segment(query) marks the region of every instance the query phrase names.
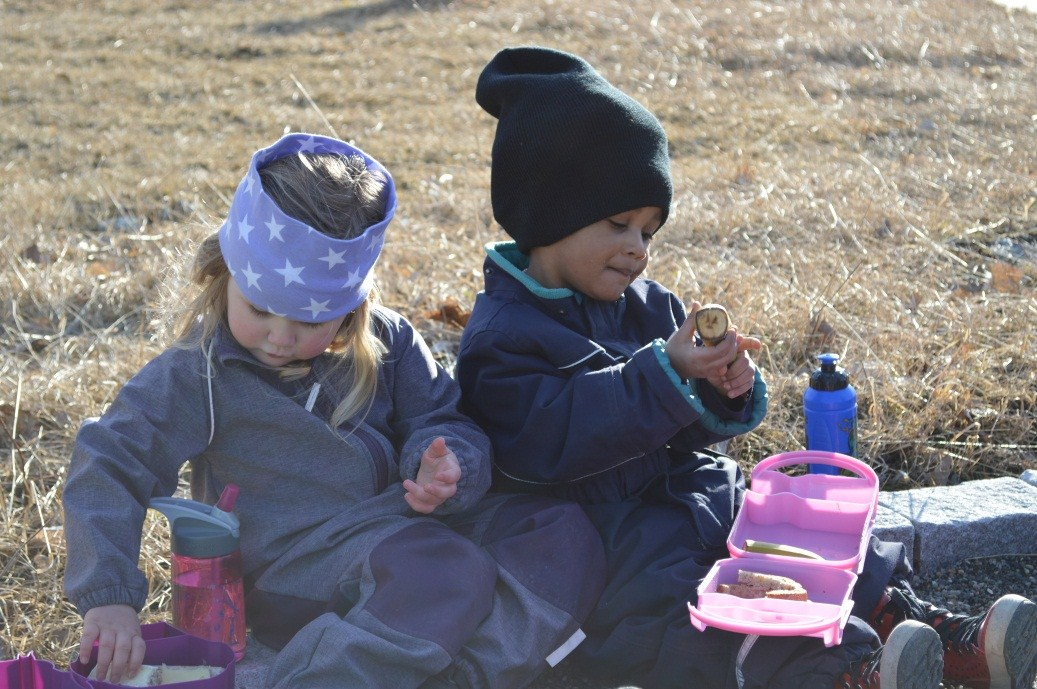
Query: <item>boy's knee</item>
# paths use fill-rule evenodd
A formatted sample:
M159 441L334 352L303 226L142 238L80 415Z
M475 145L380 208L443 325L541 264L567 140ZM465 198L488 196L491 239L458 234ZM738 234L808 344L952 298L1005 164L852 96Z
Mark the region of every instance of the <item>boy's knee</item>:
M392 629L420 638L436 642L453 655L492 609L497 570L494 560L473 543L433 520L416 522L388 537L371 551L369 562L375 590L363 607Z

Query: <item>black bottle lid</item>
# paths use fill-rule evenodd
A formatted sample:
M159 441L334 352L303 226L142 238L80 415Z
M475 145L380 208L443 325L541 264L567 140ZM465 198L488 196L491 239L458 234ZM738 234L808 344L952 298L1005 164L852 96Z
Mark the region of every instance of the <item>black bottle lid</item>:
M823 391L835 391L844 389L849 386L849 378L844 368L838 367L837 363L839 356L833 353L824 353L817 357L820 362L820 367L814 370L810 377L809 386L813 389Z
M181 517L173 522L171 530L171 546L174 554L197 558L220 557L230 554L239 548L239 538L223 527L189 517Z

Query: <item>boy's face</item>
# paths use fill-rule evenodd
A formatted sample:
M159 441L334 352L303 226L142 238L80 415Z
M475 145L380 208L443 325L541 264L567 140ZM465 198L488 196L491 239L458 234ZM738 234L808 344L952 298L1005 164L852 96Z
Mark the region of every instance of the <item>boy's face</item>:
M648 264L651 240L660 225L662 213L658 207L644 207L615 215L587 226L551 245L532 249L527 273L546 288L567 288L600 301L616 301L629 284L642 273Z
M294 361L307 361L324 352L332 342L346 316L320 323L307 323L291 320L259 309L247 300L232 278L227 286L227 318L230 330L236 341L262 363L270 366L279 367Z

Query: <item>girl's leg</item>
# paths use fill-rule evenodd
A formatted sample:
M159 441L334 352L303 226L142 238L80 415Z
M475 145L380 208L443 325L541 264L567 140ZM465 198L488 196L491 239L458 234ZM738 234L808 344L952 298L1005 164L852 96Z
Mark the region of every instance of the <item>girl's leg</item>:
M566 656L584 637L580 626L596 602L604 582L604 560L599 537L579 506L571 503L539 497L490 494L473 510L443 520L477 544L495 561L498 573L491 611L454 659L452 666L424 686L500 689L525 686L543 671Z
M428 677L446 668L494 608L497 570L494 560L470 541L433 520L415 519L378 542L368 554L358 586L344 584L338 607L344 609L344 616L332 611L322 615L303 627L280 652L270 670L269 686L302 689L334 686L407 688L420 686ZM353 594L359 599L348 601Z

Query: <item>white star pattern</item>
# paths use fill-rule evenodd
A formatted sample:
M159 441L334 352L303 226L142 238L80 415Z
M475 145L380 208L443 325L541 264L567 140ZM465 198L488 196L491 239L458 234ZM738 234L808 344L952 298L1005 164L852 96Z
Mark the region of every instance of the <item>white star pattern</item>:
M327 305L330 300L326 300L322 302L317 302L311 297L309 306L301 309L305 311L310 311L312 319L316 319L319 314L325 311L329 311Z
M258 171L271 162L286 155L317 154L327 151L354 150L350 147L310 133L286 136L284 143L257 153L236 192L229 217L221 231L221 247L227 267L254 304L266 304L270 314L303 322L316 322L342 315L369 287L370 273L386 239L384 226L392 219L392 213L354 241L328 237L306 223L281 213L262 187L262 179ZM275 275L284 278L280 283Z
M248 216L246 215L238 222L238 229L240 238L247 244L249 240L249 234L254 228L248 221Z
M319 258L319 260L327 262L329 270L333 268L335 265L345 263L343 257L346 251L336 252L329 248L327 256Z
M270 220L265 223L270 233L269 240L273 241L275 238L283 242L284 240L280 233L285 226L277 222L275 217L272 216Z
M351 289L357 286L362 283L361 271L362 270L358 269L350 272L348 278L346 282L343 286L344 289Z
M284 276L284 286L286 287L295 282L305 286L305 282L302 280L300 275L304 267L293 267L287 258L285 261L285 267L281 269L275 269L276 272Z
M377 250L378 244L381 238L381 233L377 232L370 233L365 246L365 251L370 252L374 250Z
M249 261L246 268L241 272L247 278L247 284L248 288L254 288L258 291L262 291L258 284L258 281L262 274L253 271Z

